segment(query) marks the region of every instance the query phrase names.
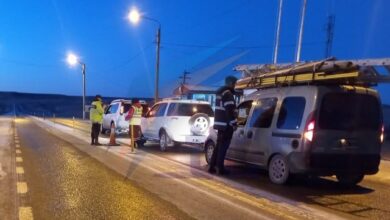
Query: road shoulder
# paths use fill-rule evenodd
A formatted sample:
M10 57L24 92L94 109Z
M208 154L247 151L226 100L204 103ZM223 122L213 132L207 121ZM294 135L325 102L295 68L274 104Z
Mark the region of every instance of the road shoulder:
M12 136L13 132L12 123L13 123L11 118L0 117L0 207L1 219L16 219L16 205L17 203L16 198L17 198L16 194L15 181L16 183L15 174L15 163L13 159L14 155L12 152L13 138Z

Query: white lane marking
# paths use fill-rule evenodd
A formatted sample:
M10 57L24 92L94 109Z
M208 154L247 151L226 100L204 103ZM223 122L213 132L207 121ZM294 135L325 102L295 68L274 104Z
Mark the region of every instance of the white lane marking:
M24 174L24 168L22 167L16 167L16 173L19 174Z
M21 150L17 149L16 150L16 154L21 154L22 153Z
M20 148L20 145L18 144L16 144L16 148Z
M22 194L24 194L28 192L28 190L27 183L25 182L17 182L17 193Z
M21 157L16 157L16 162L23 162L23 158Z
M30 207L19 207L19 220L33 220L32 208Z

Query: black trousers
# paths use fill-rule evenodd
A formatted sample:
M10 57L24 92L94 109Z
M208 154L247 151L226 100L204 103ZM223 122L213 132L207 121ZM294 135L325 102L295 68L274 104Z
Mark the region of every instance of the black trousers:
M101 124L99 123L92 123L91 134L91 143L93 144L97 144L99 142L98 139L100 132L101 128Z
M215 168L215 167L220 170L224 170L224 162L227 150L228 149L231 142L232 136L234 131L232 127L230 126L226 126L228 127L224 130L218 130L217 143L215 148L213 152L210 164L210 168Z

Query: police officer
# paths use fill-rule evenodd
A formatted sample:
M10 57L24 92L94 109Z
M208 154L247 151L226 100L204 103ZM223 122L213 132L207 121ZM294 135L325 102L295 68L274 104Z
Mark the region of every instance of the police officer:
M101 145L98 140L99 135L103 118L103 112L104 112L102 104L102 98L100 95L96 95L93 102L92 102L90 110L90 120L92 124L91 133L91 145Z
M141 126L140 128L141 123L141 119L143 111L143 108L139 101L139 99L133 99L132 102L132 108L130 108L127 117L126 115L126 120L129 120L129 132L131 140L131 151L134 151L134 147L138 146L134 143L139 143L141 136Z
M234 89L237 78L233 76L229 76L225 78L225 86L223 86L217 91L216 96L215 118L214 123L214 129L218 130L217 143L214 149L208 171L211 173L216 173L220 175L228 174L228 171L224 167L224 162L227 150L230 144L233 133L237 126L236 113L236 108L234 96Z

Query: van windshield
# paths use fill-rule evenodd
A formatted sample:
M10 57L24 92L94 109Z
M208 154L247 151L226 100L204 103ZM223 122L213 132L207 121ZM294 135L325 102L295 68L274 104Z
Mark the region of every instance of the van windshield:
M321 129L342 130L373 130L377 131L380 127L382 118L379 103L376 97L370 95L360 94L332 93L324 95L320 109L319 126Z

